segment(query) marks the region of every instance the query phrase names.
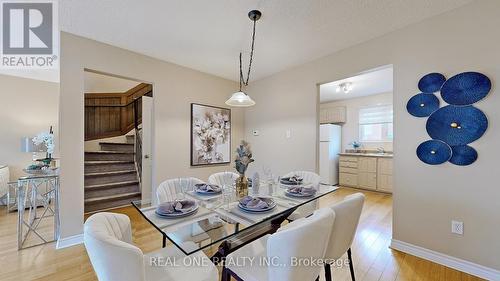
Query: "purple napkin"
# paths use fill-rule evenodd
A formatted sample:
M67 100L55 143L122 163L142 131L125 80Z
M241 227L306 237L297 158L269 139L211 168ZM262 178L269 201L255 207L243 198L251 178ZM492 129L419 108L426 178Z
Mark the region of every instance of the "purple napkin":
M214 185L202 183L201 184L197 184L195 185L196 189L201 191L217 193L221 191L221 189L218 185Z
M296 186L298 187L293 187L288 189L288 192L296 194L311 195L315 194L316 192L316 190L311 186Z
M251 209L265 209L269 208L272 203L272 199L266 198L246 196L240 200L240 204L241 204L245 207Z
M192 210L195 206L195 201L191 200L175 200L177 201L167 202L161 203L157 208L156 212L160 214L171 214L177 212L179 212L184 213Z

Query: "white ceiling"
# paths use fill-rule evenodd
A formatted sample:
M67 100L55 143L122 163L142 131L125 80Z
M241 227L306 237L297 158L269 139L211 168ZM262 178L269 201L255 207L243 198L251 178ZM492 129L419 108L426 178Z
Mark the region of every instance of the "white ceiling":
M368 71L355 76L340 80L320 85L320 103L349 99L378 94L392 92L393 90L393 68L390 66ZM338 85L349 81L353 86L352 91L348 92L347 94L342 91L338 92L336 90Z
M238 54L241 50L248 51L250 43L251 22L247 17L248 10L257 9L262 10L263 15L257 26L256 50L252 80L258 79L376 37L466 4L473 0L256 0L146 0L139 1L133 0L60 0L60 21L62 30L68 32L148 55L160 59L237 81L238 77Z
M130 80L107 75L85 71L84 76L84 93L123 93L140 84L139 82Z

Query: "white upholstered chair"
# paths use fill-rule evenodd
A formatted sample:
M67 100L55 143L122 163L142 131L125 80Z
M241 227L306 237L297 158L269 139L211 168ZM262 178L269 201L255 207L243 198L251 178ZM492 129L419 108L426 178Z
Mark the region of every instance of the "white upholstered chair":
M9 189L8 184L10 175L9 168L8 166L2 165L0 163L0 201L5 201L5 205L6 203L8 206L7 199L7 194L9 191Z
M218 172L220 173L215 173L209 176L208 181L208 183L218 185L222 187L225 184L233 184L239 176L237 173L231 172Z
M191 177L186 178L178 178L166 180L161 183L157 189L156 193L157 197L159 203L176 200L178 195L182 193L181 185L181 181L186 181L187 186L189 190L193 190L195 185L196 184L203 183L203 181L197 178Z
M335 212L336 216L333 226L325 257L327 259L337 260L338 259L347 252L348 256L351 276L352 280L355 281L354 269L352 261L351 249L350 248L354 239L357 228L364 203L365 197L362 193L355 193L344 198L344 200L329 207L331 209ZM325 276L327 281L332 280L330 264L325 264Z
M227 267L224 266L222 280L229 280L230 275L246 281L295 281L314 280L319 276L321 269L321 265L316 266L294 263L294 258L312 258L323 259L324 257L330 234L335 218L335 214L331 209L326 208L318 210L310 217L297 220L281 228L275 233L271 235L267 235L251 243L246 245L227 256L226 263ZM267 258L270 265L262 264L258 262ZM248 263L248 257L254 258L254 264ZM247 264L242 264L243 259L247 261Z
M120 281L171 280L195 280L214 281L218 279L218 273L216 268L201 251L187 257L178 249L174 247L168 247L152 253L144 255L140 249L132 244L132 237L130 221L126 215L113 213L101 212L93 215L86 220L84 228L84 243L94 269L100 281ZM174 257L178 266L170 266L165 262L168 258L172 264ZM196 266L198 261L193 259L205 260L204 266ZM193 261L182 262L186 258L191 258Z
M314 200L314 201L306 204L300 207L293 213L288 217L288 220L292 221L309 215L313 213L318 208L319 204L318 200ZM303 183L309 183L316 187L320 185L321 178L318 174L308 171L294 171L285 175L284 177L298 176L303 178Z

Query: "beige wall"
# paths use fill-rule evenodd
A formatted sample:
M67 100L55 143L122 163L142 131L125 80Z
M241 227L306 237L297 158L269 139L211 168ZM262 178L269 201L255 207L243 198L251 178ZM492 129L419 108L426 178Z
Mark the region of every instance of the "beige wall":
M211 173L232 169L232 165L228 165L194 168L190 167L190 102L223 106L226 99L237 87L237 83L141 55L108 45L66 33L61 33L61 69L60 126L61 136L60 140L61 166L61 237L65 238L82 233L83 227L83 190L84 114L84 68L95 70L152 83L154 96L154 108L153 167L153 185L166 179L181 176L194 176L206 180ZM243 136L244 116L242 110L232 109L232 141L233 151Z
M392 93L384 93L380 94L332 102L324 103L320 104L320 108L326 108L340 106L346 107L346 122L342 124L342 150L348 149L352 149L351 143L354 141L359 141L359 109L367 106L386 105L392 104L393 100L393 96ZM382 147L387 151L393 151L393 142L363 142L361 149L366 149L370 150Z
M500 0L482 0L370 41L253 83L248 92L256 102L256 106L247 111L245 119L247 136L253 145L256 165L269 164L280 174L293 169L316 169L317 122L317 103L314 99L318 92L317 84L348 77L367 69L390 64L394 65L394 116L395 120L394 165L394 203L393 238L452 256L499 270L500 266L500 232L499 205L500 191L497 175L500 152L498 148L500 116L500 93L496 85L500 80L500 61L498 28L500 24ZM472 166L462 167L449 164L430 166L419 161L415 154L416 147L428 138L425 129L425 119L414 118L406 112L406 101L417 92L418 79L429 72L439 71L449 76L468 70L482 71L491 78L494 86L489 96L476 105L488 115L490 125L484 136L473 144L479 153L479 159ZM463 220L465 229L464 236L450 234L452 219ZM291 129L292 137L288 140L284 135L285 129ZM260 136L253 137L250 132L255 129L261 130Z
M32 163L32 153L20 153L21 138L28 136L34 136L43 131L48 131L52 124L57 137L58 121L59 84L57 83L43 81L4 75L0 75L0 98L2 105L0 112L0 165L9 165L11 174L10 179L14 180L23 175L22 169ZM57 151L58 147L56 147L56 152L54 156L57 157ZM56 137L56 146L59 140ZM43 153L39 156L44 156Z

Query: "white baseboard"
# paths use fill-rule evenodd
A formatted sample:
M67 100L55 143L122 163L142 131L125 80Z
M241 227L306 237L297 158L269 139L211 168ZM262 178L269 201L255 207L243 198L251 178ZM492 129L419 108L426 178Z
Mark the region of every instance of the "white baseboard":
M390 248L397 250L434 262L460 271L485 279L493 281L500 281L500 271L495 269L490 268L464 260L454 257L450 256L434 251L418 246L398 240L392 239L391 242Z
M77 245L83 243L83 234L78 234L80 235L76 235L63 238L59 238L56 244L56 249L61 249Z

